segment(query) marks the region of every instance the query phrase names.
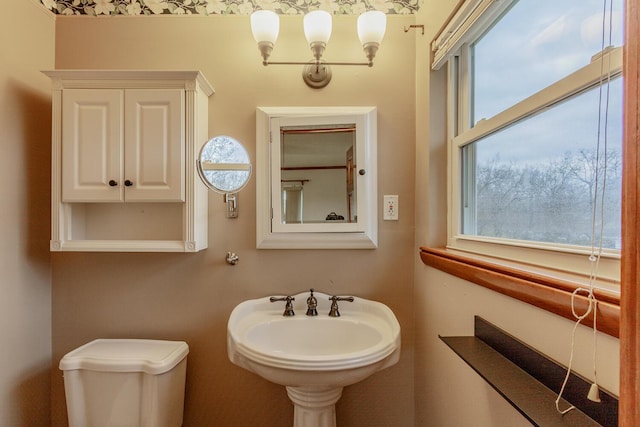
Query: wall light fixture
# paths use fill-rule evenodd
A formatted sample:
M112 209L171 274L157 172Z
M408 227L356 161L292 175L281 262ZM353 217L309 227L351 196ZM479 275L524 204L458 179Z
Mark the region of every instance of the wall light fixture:
M357 18L357 32L368 62L328 62L322 59L324 52L332 31L332 18L328 12L319 10L309 12L304 17L304 32L311 49L314 59L307 62L288 61L284 62L271 62L269 58L277 39L279 31L279 17L275 12L266 10L258 10L251 15L251 25L253 36L257 43L263 59L263 65L304 65L303 72L303 79L307 85L313 88L323 88L331 81L331 72L330 65L365 65L372 68L374 58L386 31L386 15L379 11L366 11Z

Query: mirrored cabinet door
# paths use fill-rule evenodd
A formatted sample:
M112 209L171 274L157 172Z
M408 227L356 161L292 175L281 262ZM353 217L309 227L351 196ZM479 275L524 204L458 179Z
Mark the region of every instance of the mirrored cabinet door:
M258 220L257 248L375 248L377 244L376 187L376 111L374 107L260 107L257 112L258 194Z

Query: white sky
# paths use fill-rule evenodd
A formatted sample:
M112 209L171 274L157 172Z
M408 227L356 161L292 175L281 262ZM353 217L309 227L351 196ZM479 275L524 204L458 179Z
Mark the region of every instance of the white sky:
M475 47L475 120L491 117L503 109L520 101L553 82L589 63L592 56L602 49L604 0L519 0L507 14ZM597 140L598 94L595 90L533 119L504 131L492 138L491 148L487 147L478 151L480 163L489 159L499 152L502 161L522 161L533 162L561 156L566 152L595 146ZM619 78L611 87L609 103L608 137L610 147L620 147L622 122L621 110L622 100L622 86ZM611 43L609 43L609 10L612 0L606 0L605 45L621 46L622 42L622 0L613 0Z

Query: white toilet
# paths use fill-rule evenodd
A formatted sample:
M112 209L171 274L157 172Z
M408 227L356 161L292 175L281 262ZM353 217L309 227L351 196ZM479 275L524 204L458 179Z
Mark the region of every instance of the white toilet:
M70 427L177 427L182 426L184 402L186 359L189 349L186 342L126 339L99 339L88 343L65 355L61 360L59 367L63 372L69 424Z

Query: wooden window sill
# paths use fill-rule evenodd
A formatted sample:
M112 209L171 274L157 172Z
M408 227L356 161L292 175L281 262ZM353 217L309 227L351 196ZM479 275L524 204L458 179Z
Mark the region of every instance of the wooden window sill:
M576 320L572 313L571 302L573 290L581 286L577 283L561 278L557 278L531 271L480 259L443 248L420 247L420 256L424 264L460 278L551 312L571 320ZM598 330L619 339L620 307L619 295L602 290L595 290L594 293L598 301L597 308L598 312L597 325ZM584 313L589 305L585 296L577 295L574 302L576 312ZM593 326L593 316L589 315L582 323L588 326Z

